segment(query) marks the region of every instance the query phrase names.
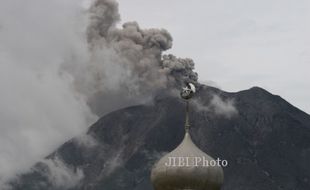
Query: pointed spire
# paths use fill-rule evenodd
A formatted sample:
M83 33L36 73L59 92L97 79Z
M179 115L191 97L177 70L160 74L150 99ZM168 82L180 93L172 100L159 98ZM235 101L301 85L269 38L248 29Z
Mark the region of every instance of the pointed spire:
M186 164L180 159L196 159L198 158L203 159L208 162L216 162L216 160L201 150L195 145L191 139L189 132L189 101L195 92L195 86L190 83L181 91L181 97L186 100L185 130L186 130L183 141L171 152L162 157L153 167L151 171L151 179L154 189L155 190L186 190L190 189L197 190L220 190L223 183L224 177L223 169L219 165L213 166L204 166L203 162L201 162L194 164L190 161ZM175 159L174 163L171 166L171 159ZM177 161L179 158L179 162Z
M188 133L190 128L189 117L189 102L190 101L186 100L186 111L185 126L185 132Z
M186 85L187 86L183 88L181 92L181 97L186 100L186 106L185 123L185 132L188 133L190 128L189 117L189 101L193 96L196 91L196 87L191 83L187 83Z

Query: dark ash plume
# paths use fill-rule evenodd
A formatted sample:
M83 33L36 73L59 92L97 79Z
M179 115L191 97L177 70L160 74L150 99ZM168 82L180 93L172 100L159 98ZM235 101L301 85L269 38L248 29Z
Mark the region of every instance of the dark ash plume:
M76 87L78 91L85 95L89 105L97 115L101 115L105 113L122 107L147 101L162 90L168 88L179 87L183 81L197 82L197 73L193 72L194 66L194 62L190 59L179 59L172 55L163 56L163 52L172 47L172 38L168 31L164 29L141 29L137 22L130 22L123 24L123 28L117 28L116 25L120 20L118 9L118 3L114 0L96 0L90 8L90 22L87 31L87 37L90 54L90 60L88 64L82 66L73 73Z
M90 20L91 22L88 27L88 42L91 43L94 41L101 40L103 36L107 36L109 30L116 25L117 22L120 21L120 16L118 8L118 4L116 1L112 0L96 0L90 8L89 12L91 13Z
M26 7L22 6L17 1L5 0L0 2L1 31L0 36L0 78L1 94L0 103L1 113L0 148L1 152L0 167L0 189L2 190L6 182L17 173L24 172L44 156L48 154L61 144L73 137L85 132L90 125L100 116L113 110L147 101L162 90L171 89L176 86L188 76L196 76L193 72L193 63L189 61L183 61L172 56L162 57L163 52L172 47L172 37L165 29L141 29L136 22L125 23L122 28L118 28L117 24L120 20L117 1L113 0L95 0L90 8L80 7L84 0L61 0L45 1L29 0ZM92 146L95 142L88 138L79 138L78 141L85 146ZM9 10L17 10L13 12Z

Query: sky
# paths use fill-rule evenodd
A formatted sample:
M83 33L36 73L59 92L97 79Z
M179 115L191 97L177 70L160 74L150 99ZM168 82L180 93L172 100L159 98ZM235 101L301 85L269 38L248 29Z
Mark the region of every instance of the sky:
M279 95L295 106L306 112L310 113L310 77L309 73L310 67L310 0L262 0L258 1L240 0L219 0L215 1L207 0L182 1L178 0L158 0L154 1L136 0L119 0L120 10L123 22L135 20L144 28L148 27L165 28L171 33L174 39L173 47L169 52L181 57L191 57L195 62L200 81L220 88L224 90L233 92L247 89L256 86L262 87L274 94Z

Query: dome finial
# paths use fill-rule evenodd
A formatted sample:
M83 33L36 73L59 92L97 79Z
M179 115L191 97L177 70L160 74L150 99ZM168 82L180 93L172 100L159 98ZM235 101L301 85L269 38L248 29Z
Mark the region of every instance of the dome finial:
M185 127L185 132L188 133L189 131L190 126L189 119L189 101L193 96L196 91L196 86L195 88L194 84L190 83L186 83L186 87L183 87L181 92L180 94L182 98L186 100L186 110Z
M171 152L162 157L153 167L151 171L151 179L154 189L155 190L220 190L224 178L223 169L218 165L212 166L208 165L204 165L205 162L217 162L213 158L205 153L196 146L191 139L189 132L189 99L193 96L196 91L195 85L188 83L186 87L181 91L181 97L185 99L187 105L186 110L185 133L183 141ZM196 160L200 160L199 162Z

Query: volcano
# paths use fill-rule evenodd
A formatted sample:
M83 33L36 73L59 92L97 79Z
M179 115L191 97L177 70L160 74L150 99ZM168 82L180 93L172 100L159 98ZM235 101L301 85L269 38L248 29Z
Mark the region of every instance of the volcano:
M310 190L310 116L287 102L279 96L272 94L261 88L257 87L234 93L226 92L213 87L202 86L193 99L203 105L209 105L215 95L219 97L224 101L232 101L234 106L237 111L230 116L219 114L212 109L200 109L192 103L190 117L192 139L198 147L213 157L227 160L229 164L224 170L225 181L222 190ZM11 184L13 190L58 190L62 189L87 190L151 190L150 173L151 167L160 157L174 149L182 140L184 133L184 102L181 98L165 94L156 97L152 103L144 105L138 105L115 111L104 116L89 128L86 136L92 140L83 143L79 138L75 138L65 143L43 161L37 163L29 172L19 175Z

